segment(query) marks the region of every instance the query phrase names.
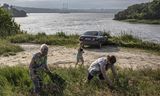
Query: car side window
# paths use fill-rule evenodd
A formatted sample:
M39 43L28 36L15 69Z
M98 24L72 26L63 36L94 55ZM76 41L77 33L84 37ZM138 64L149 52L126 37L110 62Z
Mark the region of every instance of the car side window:
M98 32L94 32L96 33L93 35L98 36L99 35Z

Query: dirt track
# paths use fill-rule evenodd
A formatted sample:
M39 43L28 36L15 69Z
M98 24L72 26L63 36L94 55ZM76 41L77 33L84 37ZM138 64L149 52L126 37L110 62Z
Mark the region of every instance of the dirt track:
M121 48L110 46L106 46L108 47L103 47L102 49L98 49L94 48L95 49L87 48L85 50L84 59L85 61L85 65L91 64L91 62L92 62L98 58L101 57L109 55L115 55L117 58L117 65L123 68L131 68L131 67L135 69L138 68L149 67L156 68L160 67L160 56L149 53L146 53L146 52L142 50L130 49ZM61 46L49 46L48 63L49 65L53 66L59 66L63 67L74 66L76 61L76 57L77 49L75 48L68 48ZM11 66L19 64L20 65L24 66L28 66L32 57L33 54L39 51L39 49L40 45L34 44L19 44L20 46L24 48L25 51L17 53L15 56L11 56L7 57L1 56L0 59L0 65L7 65Z

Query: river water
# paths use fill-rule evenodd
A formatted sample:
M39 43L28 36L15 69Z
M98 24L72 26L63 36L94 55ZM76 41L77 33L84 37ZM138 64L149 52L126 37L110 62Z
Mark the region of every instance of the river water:
M29 16L27 17L15 18L15 21L19 24L21 25L21 29L22 29L28 32L28 33L35 34L39 32L44 32L47 34L54 34L57 32L64 32L68 34L76 34L74 33L80 34L84 33L86 31L96 30L105 31L111 31L109 32L113 35L119 35L125 32L126 33L131 34L135 36L137 36L144 40L160 43L160 25L141 24L132 24L127 22L123 22L112 20L114 16L114 14L112 13L71 13L67 14L57 13L31 13L27 15Z

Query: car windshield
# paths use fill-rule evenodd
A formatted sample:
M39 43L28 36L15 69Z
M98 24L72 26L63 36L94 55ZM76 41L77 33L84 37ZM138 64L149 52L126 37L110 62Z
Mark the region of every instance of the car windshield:
M87 31L89 32L85 32L84 35L88 35L97 36L98 34L98 32L96 31Z

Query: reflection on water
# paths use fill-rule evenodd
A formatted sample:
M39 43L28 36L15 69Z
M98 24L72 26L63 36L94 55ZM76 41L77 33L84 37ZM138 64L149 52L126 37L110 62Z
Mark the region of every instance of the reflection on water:
M28 14L28 17L20 18L15 18L15 21L20 24L22 29L34 34L38 32L44 32L48 34L54 34L54 33L62 31L67 33L68 34L76 33L81 34L85 32L85 31L94 30L100 30L111 31L111 34L114 35L119 35L120 33L125 31L127 33L135 35L139 37L143 38L143 40L147 40L151 41L158 42L160 43L160 25L139 24L131 24L126 22L122 22L113 20L112 19L114 16L114 14L108 13L72 13L68 14L50 13L30 13L32 14Z

